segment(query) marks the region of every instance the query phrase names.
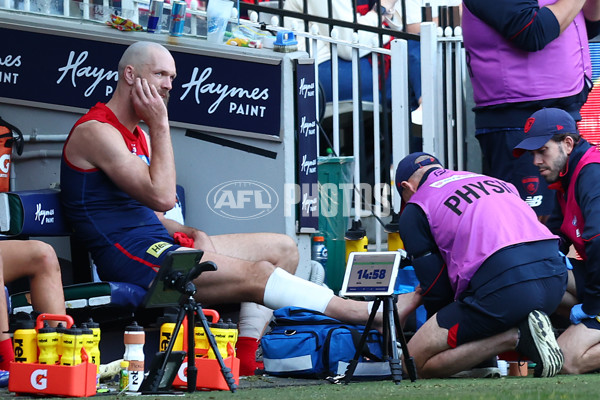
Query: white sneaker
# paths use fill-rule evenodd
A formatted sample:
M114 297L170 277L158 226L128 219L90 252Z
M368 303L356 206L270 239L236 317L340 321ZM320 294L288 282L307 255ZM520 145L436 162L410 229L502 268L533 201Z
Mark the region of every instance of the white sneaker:
M536 364L534 371L534 377L552 377L559 373L564 363L564 356L556 340L550 320L544 312L537 310L530 312L527 319L518 326L520 334L519 341L516 350L523 355Z

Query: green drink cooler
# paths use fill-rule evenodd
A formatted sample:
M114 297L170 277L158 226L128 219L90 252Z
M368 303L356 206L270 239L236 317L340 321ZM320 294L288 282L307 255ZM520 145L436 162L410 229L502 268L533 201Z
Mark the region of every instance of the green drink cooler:
M342 189L340 184L353 184L353 157L318 157L319 204L319 230L325 238L325 242L328 252L325 283L337 294L342 284L346 265L345 256L345 244L344 235L348 227L350 218L351 196L351 191Z

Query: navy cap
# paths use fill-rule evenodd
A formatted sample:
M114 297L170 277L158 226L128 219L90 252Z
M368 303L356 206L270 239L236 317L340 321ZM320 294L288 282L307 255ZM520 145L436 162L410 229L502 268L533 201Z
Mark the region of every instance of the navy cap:
M433 164L438 164L442 165L442 163L434 156L424 152L416 152L410 154L400 161L397 168L395 178L395 182L397 190L401 195L403 189L401 186L401 182L406 181L419 169L425 166ZM421 160L420 162L415 161L422 156L428 156L429 158Z
M556 134L569 133L578 133L576 123L572 116L564 110L556 108L544 108L535 112L531 116L526 122L524 129L525 137L513 150L513 156L518 158L527 151L532 150L536 150L542 147Z

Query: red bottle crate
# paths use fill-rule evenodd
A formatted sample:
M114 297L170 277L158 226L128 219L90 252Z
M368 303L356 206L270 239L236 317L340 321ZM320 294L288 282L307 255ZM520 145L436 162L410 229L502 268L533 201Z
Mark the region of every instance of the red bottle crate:
M52 365L33 363L20 363L10 362L10 370L8 390L17 394L28 393L40 395L49 395L73 397L89 397L96 395L96 365L91 363L85 362L74 366Z

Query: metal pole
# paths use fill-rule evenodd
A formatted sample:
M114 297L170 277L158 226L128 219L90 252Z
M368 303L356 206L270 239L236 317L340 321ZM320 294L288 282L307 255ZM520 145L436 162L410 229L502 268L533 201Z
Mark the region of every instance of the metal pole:
M379 78L378 57L377 53L373 52L371 53L372 69L372 81L373 103L373 131L374 159L374 186L373 190L374 208L374 213L378 220L381 216L381 206L380 195L377 195L376 190L381 194L381 160L380 137L381 133L380 120L379 87ZM376 251L381 251L381 227L379 224L375 224L375 237Z
M352 49L352 80L353 84L352 88L353 100L353 145L354 167L354 221L360 221L360 196L358 191L360 186L360 147L359 143L360 125L360 105L359 84L360 80L358 67L359 59L359 52L358 48L354 47ZM354 44L358 43L358 37L357 33L353 33L353 42Z
M436 23L430 22L421 23L421 38L420 42L421 60L422 107L423 117L422 125L423 147L423 151L436 154L434 142L437 124L436 125L437 105L436 99L437 77L437 59L436 55L437 45Z
M394 170L399 161L409 153L409 111L408 88L408 67L405 61L407 58L407 41L403 39L396 39L391 42L391 75L392 83L391 87L392 97L392 156L393 164L392 169ZM395 189L391 188L391 192L393 208L396 213L400 213L400 208L401 200Z

